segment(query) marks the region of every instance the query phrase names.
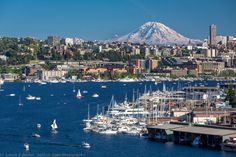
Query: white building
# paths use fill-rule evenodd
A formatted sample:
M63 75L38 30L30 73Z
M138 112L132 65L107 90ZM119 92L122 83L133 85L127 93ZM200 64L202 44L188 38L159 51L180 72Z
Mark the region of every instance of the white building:
M227 36L217 36L216 39L217 43L221 42L223 44L221 45L226 45L227 43Z
M82 44L84 41L83 40L78 38L74 38L73 40L73 44L78 45Z
M66 38L64 39L65 41L65 45L68 45L66 46L70 45L74 45L74 39L72 38Z

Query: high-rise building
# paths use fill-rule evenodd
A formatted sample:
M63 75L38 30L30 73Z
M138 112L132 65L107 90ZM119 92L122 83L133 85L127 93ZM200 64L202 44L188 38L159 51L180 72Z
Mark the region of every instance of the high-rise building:
M54 36L48 36L47 43L48 41L48 45L52 46L56 46L60 44L60 37Z
M216 46L217 42L216 44L217 41L216 36L216 25L214 24L213 23L210 27L209 31L210 45L211 46Z

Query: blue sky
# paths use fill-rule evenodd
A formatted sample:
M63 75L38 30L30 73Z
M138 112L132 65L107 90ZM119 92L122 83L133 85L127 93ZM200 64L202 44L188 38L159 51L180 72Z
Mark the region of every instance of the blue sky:
M57 35L63 37L79 37L88 40L100 40L112 38L115 34L122 35L128 33L148 21L158 21L163 23L180 33L190 38L202 39L207 38L209 25L213 23L217 25L217 31L219 35L232 35L236 36L236 0L0 0L0 36L9 36L22 37L29 36L44 39L49 35Z

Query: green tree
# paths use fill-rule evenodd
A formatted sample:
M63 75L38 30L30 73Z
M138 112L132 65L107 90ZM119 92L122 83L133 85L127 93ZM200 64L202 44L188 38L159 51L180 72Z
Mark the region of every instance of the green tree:
M227 92L227 95L225 99L230 102L229 103L229 104L235 106L236 104L236 90L231 86L230 86Z

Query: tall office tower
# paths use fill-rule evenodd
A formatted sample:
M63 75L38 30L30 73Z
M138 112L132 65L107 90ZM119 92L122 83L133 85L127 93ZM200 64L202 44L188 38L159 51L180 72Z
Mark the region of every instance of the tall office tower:
M210 38L210 46L216 46L217 43L215 42L217 41L216 38L216 25L212 24L210 27L209 33L211 34L209 34Z
M52 46L56 46L60 44L60 37L54 36L48 36L47 43L48 41L48 45Z

